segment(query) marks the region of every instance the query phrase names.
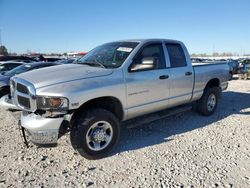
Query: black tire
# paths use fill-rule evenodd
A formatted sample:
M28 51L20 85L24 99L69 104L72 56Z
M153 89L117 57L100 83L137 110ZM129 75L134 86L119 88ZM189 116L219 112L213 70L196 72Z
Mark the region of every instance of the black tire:
M207 88L205 89L203 94L200 100L198 101L197 102L197 108L196 108L199 113L205 116L208 116L213 114L217 107L219 99L221 95L221 89L218 87L214 87L210 88ZM213 108L211 107L209 107L208 102L210 96L213 96L211 95L215 96L215 104Z
M5 95L6 95L10 93L10 88L7 86L3 86L5 87L0 88L0 98L4 96Z
M229 74L229 80L233 80L233 73L231 71Z
M119 121L114 114L104 109L91 109L83 113L83 116L77 119L74 124L70 135L71 143L74 149L77 150L80 155L88 159L99 159L107 156L110 152L115 146L118 143L120 134L120 125ZM97 151L92 150L89 145L87 142L87 138L86 137L89 132L91 128L95 123L100 122L100 121L104 121L109 123L111 125L112 129L112 137L106 147L101 150Z

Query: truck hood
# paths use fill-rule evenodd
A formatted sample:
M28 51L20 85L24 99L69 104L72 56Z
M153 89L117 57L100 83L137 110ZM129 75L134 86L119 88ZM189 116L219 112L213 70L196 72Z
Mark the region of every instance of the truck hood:
M109 75L113 73L113 69L106 69L98 67L92 67L87 65L75 64L67 64L63 65L59 65L40 69L31 71L18 75L17 77L21 78L28 81L34 85L36 89L60 83L68 82L76 80L98 77Z

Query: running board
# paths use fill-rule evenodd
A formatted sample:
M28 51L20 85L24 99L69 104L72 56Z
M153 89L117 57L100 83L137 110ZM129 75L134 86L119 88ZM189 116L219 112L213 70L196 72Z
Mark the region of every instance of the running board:
M192 106L190 105L189 105L184 106L176 107L165 110L160 111L145 115L129 120L128 120L123 123L127 125L125 126L130 129L133 128L147 124L151 123L158 120L166 118L170 116L176 115L190 110L192 109Z

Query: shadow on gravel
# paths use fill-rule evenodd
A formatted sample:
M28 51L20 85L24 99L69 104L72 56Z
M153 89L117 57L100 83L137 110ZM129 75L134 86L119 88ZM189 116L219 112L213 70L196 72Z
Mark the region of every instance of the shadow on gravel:
M121 153L127 151L136 150L142 148L167 142L172 140L171 136L177 135L191 131L196 129L201 128L216 122L234 114L244 114L248 115L250 114L249 110L242 112L242 110L250 107L250 93L246 93L234 92L229 91L227 92L223 92L221 101L217 109L213 115L208 117L199 115L197 112L191 111L163 119L154 122L149 124L130 129L126 127L126 123L122 129L121 134L121 140L116 150L110 155L113 155L117 153Z

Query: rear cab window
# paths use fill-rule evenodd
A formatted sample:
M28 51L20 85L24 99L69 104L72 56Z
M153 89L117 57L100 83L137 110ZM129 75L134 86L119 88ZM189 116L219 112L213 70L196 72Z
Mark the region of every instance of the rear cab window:
M180 44L174 43L165 43L165 45L167 49L169 57L171 68L179 67L183 67L187 66L186 58L182 47Z

